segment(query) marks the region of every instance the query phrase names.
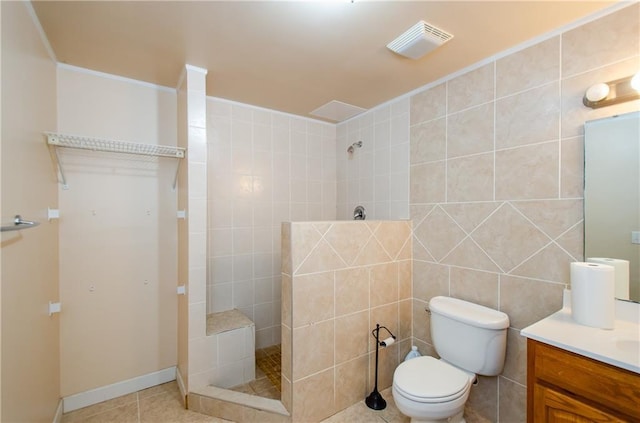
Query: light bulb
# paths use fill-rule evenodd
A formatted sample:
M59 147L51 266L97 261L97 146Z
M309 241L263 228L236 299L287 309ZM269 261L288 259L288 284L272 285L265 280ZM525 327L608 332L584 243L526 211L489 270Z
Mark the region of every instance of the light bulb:
M636 73L631 80L631 87L635 90L640 92L640 71Z
M606 98L609 93L610 89L608 84L604 83L599 83L594 85L593 85L587 90L585 95L586 99L592 102L597 102L602 100Z

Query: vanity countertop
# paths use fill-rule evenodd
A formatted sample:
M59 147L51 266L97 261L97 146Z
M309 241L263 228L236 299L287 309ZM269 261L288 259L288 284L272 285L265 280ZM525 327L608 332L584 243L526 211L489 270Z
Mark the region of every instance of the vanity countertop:
M521 331L521 335L563 349L640 374L640 305L616 300L616 314L615 329L607 330L581 325L572 320L570 305L566 301L563 309L529 326Z

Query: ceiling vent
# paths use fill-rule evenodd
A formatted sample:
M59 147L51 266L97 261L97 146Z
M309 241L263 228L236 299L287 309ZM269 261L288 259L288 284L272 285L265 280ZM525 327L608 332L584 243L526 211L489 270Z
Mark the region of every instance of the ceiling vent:
M387 48L400 55L413 59L418 59L436 48L441 46L448 41L454 36L423 21L420 21L405 32L387 45Z
M365 111L366 109L356 106L335 100L333 100L309 113L312 115L337 122L341 122Z

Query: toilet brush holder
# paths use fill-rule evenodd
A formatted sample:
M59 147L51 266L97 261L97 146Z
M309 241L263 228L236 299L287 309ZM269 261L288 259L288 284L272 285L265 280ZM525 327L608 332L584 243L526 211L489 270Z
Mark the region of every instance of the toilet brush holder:
M375 381L374 388L370 395L366 397L365 402L370 409L377 410L382 410L386 408L386 402L382 396L378 391L378 369L379 347L387 347L394 343L396 338L386 327L376 324L376 328L371 332L376 341L375 370ZM380 329L384 329L390 336L382 341L379 340L379 335Z

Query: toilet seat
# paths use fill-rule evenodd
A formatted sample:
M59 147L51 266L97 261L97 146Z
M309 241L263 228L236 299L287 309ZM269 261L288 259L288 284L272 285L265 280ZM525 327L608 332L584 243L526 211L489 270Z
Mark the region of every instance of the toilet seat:
M394 373L393 383L398 393L410 400L423 403L440 403L452 401L464 396L470 387L472 381L469 375L463 371L430 356L424 356L409 360L400 364Z

